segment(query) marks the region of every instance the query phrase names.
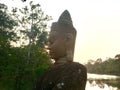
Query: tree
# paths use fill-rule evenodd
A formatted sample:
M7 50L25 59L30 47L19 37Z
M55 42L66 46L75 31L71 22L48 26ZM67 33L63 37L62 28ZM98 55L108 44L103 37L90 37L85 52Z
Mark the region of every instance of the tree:
M8 79L8 77L13 78L10 76L14 76L13 73L16 67L13 67L14 64L11 62L15 61L15 58L17 57L12 57L12 54L14 55L16 54L14 52L14 54L11 52L13 52L12 50L11 41L14 41L15 42L18 38L15 32L14 31L18 24L11 16L9 11L8 10L7 6L4 4L0 4L0 82L1 80L0 85L2 83L4 86L4 81Z
M7 6L3 4L0 5L1 6L0 9L0 40L1 44L0 42L1 46L3 44L4 47L7 45L5 44L10 45L10 41L13 41L11 40L15 41L16 39L16 33L14 31L14 27L17 26L17 22L9 15L7 8Z
M108 58L107 60L103 61L101 60L103 59L97 59L94 64L91 64L89 61L86 65L87 69L89 73L94 73L101 74L105 74L116 75L120 75L120 65L119 61L114 58Z
M118 55L115 55L115 59L119 61L120 61L120 54L116 54Z
M28 6L23 7L25 8L19 9L19 10L21 14L20 17L17 13L17 8L13 8L13 14L16 19L19 23L20 28L17 30L20 30L19 34L21 34L23 43L28 42L28 53L26 61L28 65L29 62L30 63L31 52L34 52L31 47L33 44L38 46L42 48L44 48L45 44L47 44L47 34L49 34L45 31L47 27L47 21L51 20L51 17L47 15L45 15L41 8L39 4L33 4L32 0L29 4L30 5L30 9Z
M14 31L14 27L17 26L17 22L9 15L8 10L6 5L2 4L0 6L1 6L0 9L0 58L4 58L2 57L6 58L4 56L5 54L7 58L7 55L9 55L8 49L9 50L11 46L10 43L12 41L16 41L17 37L16 33Z
M12 41L16 41L17 37L15 32L14 31L14 27L17 26L17 22L10 16L6 5L2 4L0 4L1 8L0 6L0 66L3 67L3 68L0 68L1 74L3 73L1 72L5 70L3 69L6 67L4 67L7 63L8 60L11 53L10 51L11 47L10 42Z
M99 58L94 62L99 64L102 63L102 59L100 58Z
M13 8L13 13L9 12L6 5L2 4L4 6L0 7L0 82L0 90L2 85L4 87L1 89L8 90L31 90L33 84L37 77L51 65L51 62L49 57L47 53L45 52L44 47L47 42L47 34L48 34L45 30L47 26L47 22L49 17L48 15L46 19L45 17L47 16L43 13L40 18L40 12L38 8L41 6L39 4L33 5L31 1L30 5L31 5L29 10L25 10L27 6L22 9L19 10L21 11L17 13L18 8ZM20 44L20 47L15 47L11 45L11 41L15 42L19 40L18 36L19 38L25 41L22 42L28 42L28 44L24 45L25 44ZM26 59L30 61L27 61L30 63L26 64ZM29 89L25 89L28 88L29 86ZM29 56L28 54L29 52ZM26 86L27 84L27 88Z
M18 64L18 72L19 72L17 76L16 77L15 81L20 83L17 83L16 82L16 86L15 84L17 90L21 90L22 85L21 82L20 84L21 80L25 78L23 77L27 77L26 80L28 78L34 81L36 79L36 75L39 76L50 64L51 66L51 62L50 59L48 55L44 49L44 48L47 43L47 38L48 32L46 30L47 26L47 22L52 19L51 18L51 17L47 15L45 15L41 8L39 4L33 4L32 0L29 4L31 6L26 6L23 8L18 10L18 8L13 8L12 12L13 17L15 18L18 23L19 27L17 28L17 32L20 37L21 35L22 44L21 42L20 48L21 46L19 55L22 55L17 57L22 58L21 64ZM26 63L22 63L26 61Z

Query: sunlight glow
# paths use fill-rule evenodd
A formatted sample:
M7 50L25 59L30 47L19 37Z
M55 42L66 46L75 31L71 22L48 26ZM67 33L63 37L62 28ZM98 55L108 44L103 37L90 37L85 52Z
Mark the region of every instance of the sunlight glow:
M73 20L74 25L77 30L77 36L75 53L74 57L75 61L77 61L83 63L90 59L97 60L95 59L100 58L104 59L107 57L114 57L115 55L120 53L120 40L119 42L120 36L120 1L118 0L77 0L79 1L71 0L70 1L64 0L34 0L35 2L40 4L44 12L50 16L52 16L53 20L50 23L57 20L61 13L66 9L69 11ZM20 8L26 5L31 1L29 0L28 0L25 2L24 3L19 0L14 0L14 4L12 1L13 0L5 0L4 4L5 3L10 6L12 7L16 6ZM4 0L0 0L1 4L3 1Z

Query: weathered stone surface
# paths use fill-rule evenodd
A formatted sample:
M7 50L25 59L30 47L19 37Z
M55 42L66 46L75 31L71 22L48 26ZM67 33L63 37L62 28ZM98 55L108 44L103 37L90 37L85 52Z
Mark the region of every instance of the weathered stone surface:
M85 67L81 64L74 62L68 62L70 63L60 64L54 65L41 76L36 85L36 89L34 90L85 90L85 88L87 77L87 72Z

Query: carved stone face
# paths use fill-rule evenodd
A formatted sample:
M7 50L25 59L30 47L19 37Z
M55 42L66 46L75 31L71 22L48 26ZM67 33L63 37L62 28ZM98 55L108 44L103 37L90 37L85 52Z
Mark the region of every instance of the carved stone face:
M50 55L52 59L56 59L54 60L56 61L61 58L66 56L66 50L65 41L65 37L60 34L59 33L55 31L51 31L49 37L49 45Z

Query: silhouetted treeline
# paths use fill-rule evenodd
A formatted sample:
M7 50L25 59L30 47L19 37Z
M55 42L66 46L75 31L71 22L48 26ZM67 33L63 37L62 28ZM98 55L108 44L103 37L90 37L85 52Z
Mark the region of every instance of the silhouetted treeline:
M86 65L88 72L89 73L103 74L116 75L120 75L120 54L118 54L114 57L116 58L109 58L104 61L103 62L101 58L100 60L100 58L95 61L93 60L89 60L87 64Z

